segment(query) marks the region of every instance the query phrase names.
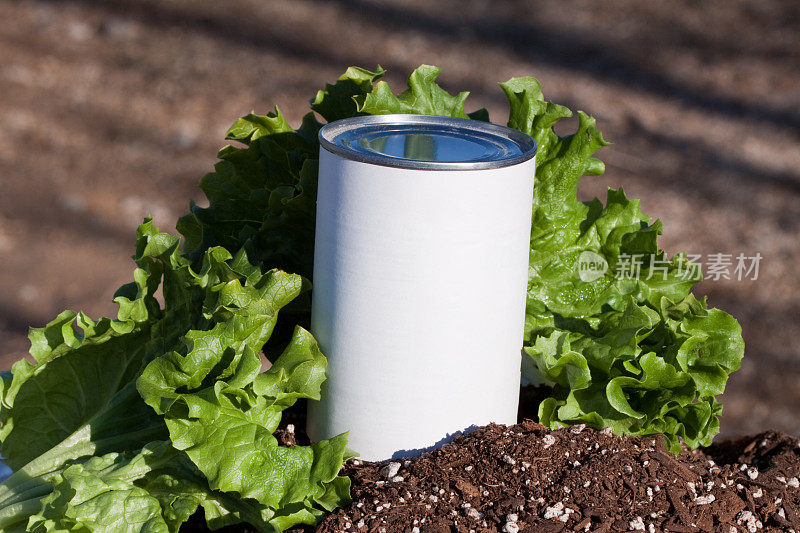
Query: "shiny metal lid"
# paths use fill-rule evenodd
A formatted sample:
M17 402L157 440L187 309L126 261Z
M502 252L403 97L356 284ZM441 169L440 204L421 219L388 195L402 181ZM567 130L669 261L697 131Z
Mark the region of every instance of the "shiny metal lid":
M342 119L328 124L319 131L319 141L323 148L345 158L378 165L420 170L473 170L496 168L514 165L533 158L536 152L536 144L533 138L519 131L510 128L476 120L425 115L396 114L392 115L374 115Z

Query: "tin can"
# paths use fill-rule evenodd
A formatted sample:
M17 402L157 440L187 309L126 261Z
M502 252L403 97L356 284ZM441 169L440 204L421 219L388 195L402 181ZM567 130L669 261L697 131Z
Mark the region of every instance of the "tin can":
M330 123L318 132L321 145L317 209L311 329L328 359L327 377L321 401L309 403L308 432L314 441L349 431L349 447L369 461L415 455L445 443L461 432L493 422L513 425L517 415L528 267L536 145L534 139L514 129L474 120L422 115L383 115L350 118Z

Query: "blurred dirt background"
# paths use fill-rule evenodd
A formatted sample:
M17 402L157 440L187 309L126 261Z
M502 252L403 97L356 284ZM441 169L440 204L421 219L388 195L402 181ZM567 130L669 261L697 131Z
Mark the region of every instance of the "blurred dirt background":
M6 369L27 350L27 326L41 326L64 308L82 309L94 316L115 312L110 295L131 276L134 229L144 215L152 214L160 228L171 230L191 199L203 201L195 183L212 166L228 125L252 109L263 113L276 103L296 125L315 91L352 64L389 69L388 80L399 91L409 71L422 62L443 67L442 85L450 91L472 90L468 108L488 107L495 122L506 121L505 99L495 83L513 76L534 75L542 81L548 98L594 115L611 146L599 154L608 163L606 176L584 180L582 197L604 196L607 186L624 186L629 196L640 198L645 212L664 221L662 247L670 252L763 254L758 280L705 281L697 291L741 320L747 345L744 367L732 379L724 397L723 434L734 435L771 428L800 434L800 66L800 4L795 0L626 1L552 0L538 2L387 0L202 1L140 0L0 1L0 369Z

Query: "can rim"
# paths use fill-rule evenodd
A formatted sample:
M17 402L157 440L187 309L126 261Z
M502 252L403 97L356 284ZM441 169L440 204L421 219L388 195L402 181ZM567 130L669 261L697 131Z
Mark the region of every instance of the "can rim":
M321 147L332 153L351 160L383 166L415 170L481 170L499 168L516 165L532 159L536 155L537 149L536 141L530 136L512 128L478 120L432 115L402 114L390 114L388 115L368 115L341 119L327 124L319 130L318 137ZM376 152L361 152L336 143L336 139L345 132L356 128L371 125L407 125L434 126L444 131L468 133L472 132L498 136L511 141L519 147L522 153L514 156L488 160L452 162L436 161L425 161L384 155Z

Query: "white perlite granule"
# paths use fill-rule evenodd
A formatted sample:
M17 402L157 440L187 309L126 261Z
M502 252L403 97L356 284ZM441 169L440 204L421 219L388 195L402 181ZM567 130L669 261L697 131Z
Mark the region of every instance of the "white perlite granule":
M502 529L502 533L518 533L520 528L516 522L506 522Z
M642 517L637 516L629 522L628 526L630 531L645 531L645 525Z
M551 519L556 518L561 515L564 507L564 505L562 502L558 502L552 506L548 506L545 510L544 519Z
M757 520L755 516L749 511L741 511L736 519L737 524L745 526L750 533L756 533L758 529L762 529L763 525L760 520Z
M479 520L483 518L484 514L478 511L474 508L471 507L467 509L465 515L475 520Z
M697 497L693 500L696 505L706 505L711 503L715 501L716 497L712 494L708 494L710 495L703 496L699 496Z

